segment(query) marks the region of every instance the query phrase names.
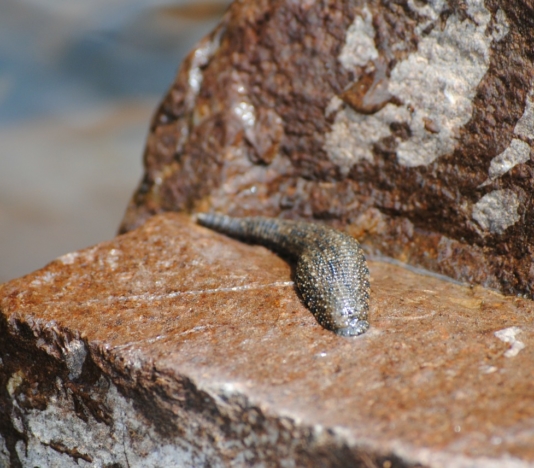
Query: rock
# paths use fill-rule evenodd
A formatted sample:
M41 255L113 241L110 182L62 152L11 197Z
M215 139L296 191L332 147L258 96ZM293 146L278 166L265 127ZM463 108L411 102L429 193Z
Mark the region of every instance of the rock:
M534 85L533 81L534 11L532 2L524 0L451 0L436 2L330 0L326 2L262 1L235 1L216 30L192 51L152 120L145 155L145 174L122 223L121 233L141 225L151 215L165 211L220 211L236 216L260 214L295 219L318 219L352 230L372 253L384 255L463 281L533 298L534 270L531 265L534 247L533 200Z
M186 216L169 213L154 217L138 229L97 246L63 256L39 271L0 286L0 466L24 467L231 466L521 467L534 466L533 410L534 310L531 300L507 297L480 287L467 287L386 263L370 262L372 293L370 331L358 338L342 338L321 328L300 301L291 280L291 267L265 248L243 244L192 224Z

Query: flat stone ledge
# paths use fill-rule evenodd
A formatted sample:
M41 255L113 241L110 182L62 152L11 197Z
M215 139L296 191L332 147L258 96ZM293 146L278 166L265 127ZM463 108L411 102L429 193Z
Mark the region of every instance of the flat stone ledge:
M170 213L154 217L139 229L89 249L65 255L38 271L0 286L0 466L72 466L236 466L519 467L534 466L533 303L527 299L505 297L479 287L469 288L386 263L370 262L372 292L370 332L356 338L341 338L321 328L299 299L292 283L290 266L263 247L246 245L194 225L188 217Z

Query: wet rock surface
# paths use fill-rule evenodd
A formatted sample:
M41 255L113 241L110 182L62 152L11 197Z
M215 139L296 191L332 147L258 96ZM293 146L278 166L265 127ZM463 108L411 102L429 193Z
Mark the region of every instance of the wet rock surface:
M349 340L322 329L302 304L291 281L291 266L264 248L240 243L193 224L187 216L169 213L151 218L143 227L92 248L65 255L39 271L0 286L0 466L358 466L513 467L534 466L533 410L534 310L531 300L507 297L480 287L466 287L389 264L370 260L372 295L369 332Z
M336 226L348 226L372 251L464 281L531 297L534 271L531 267L534 241L532 190L533 179L534 103L533 73L534 13L531 1L468 0L435 2L331 0L322 2L260 1L234 2L219 27L190 54L153 119L145 153L145 174L121 226L123 233L136 227L155 212L216 210L237 216L262 215L298 219L322 219Z

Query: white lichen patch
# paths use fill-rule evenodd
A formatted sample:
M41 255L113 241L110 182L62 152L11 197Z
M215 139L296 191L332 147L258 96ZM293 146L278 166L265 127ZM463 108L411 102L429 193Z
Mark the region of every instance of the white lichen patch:
M95 257L99 246L94 246L80 251L68 253L61 256L56 260L60 261L63 265L69 265L73 264L77 261L80 261L82 263L92 263L95 261Z
M494 334L497 338L506 343L509 343L511 346L504 354L505 357L513 357L517 355L521 350L525 348L525 344L515 337L522 331L519 327L515 327L511 327L497 331Z
M515 134L527 138L534 139L534 88L532 88L529 93L527 97L525 109L523 114L516 124L514 131Z
M488 231L493 234L501 234L510 226L516 223L520 218L517 210L519 206L519 199L515 192L509 189L493 191L485 195L473 206L472 217L480 226L484 231Z
M443 10L446 5L445 0L432 0L426 3L415 0L408 0L407 5L412 11L422 17L426 18L426 20L419 24L416 28L416 33L419 34L425 29L430 26L439 18L439 13Z
M76 252L72 252L63 255L58 258L59 261L65 265L69 265L73 264L78 257L78 253Z
M452 151L455 145L455 139L459 129L472 117L472 102L478 85L488 69L491 38L486 35L486 28L492 16L484 8L482 2L468 2L468 13L471 18L461 21L455 16L450 17L444 29L436 28L420 42L416 53L412 54L393 69L389 88L390 92L398 97L408 106L414 109L408 121L412 134L409 139L400 143L397 150L397 157L401 164L410 167L429 164L439 157ZM434 133L425 129L425 120L433 122L438 131Z
M488 178L480 187L486 186L503 175L517 165L524 163L530 160L532 151L529 144L515 137L506 149L501 153L492 159L488 173ZM534 105L533 101L534 93L534 87L528 94L523 115L517 122L513 132L517 135L526 138L534 139Z
M219 49L221 36L224 31L222 27L213 37L211 40L207 38L201 41L200 43L193 53L188 75L188 81L189 89L186 98L186 105L188 110L192 109L197 96L200 90L203 80L203 73L202 68L206 66L217 51Z
M118 268L119 264L119 260L122 253L120 250L116 249L111 249L105 258L105 261L107 265L113 271L114 271Z
M237 87L237 94L238 98L235 103L233 109L234 114L236 115L241 122L246 133L252 131L256 122L256 114L255 109L248 99L248 95L244 86L240 84Z
M495 366L483 365L479 368L482 374L491 374L497 371L499 369Z
M531 159L532 150L529 144L515 137L506 149L501 153L492 159L488 173L488 179L479 186L484 187L503 175L519 164L525 163ZM514 129L514 133L519 136L526 138L534 139L534 88L532 88L527 97L524 113L517 123ZM492 216L488 217L487 213L491 212L495 215L499 216L497 207L501 205L503 200L499 201L500 196L495 196L487 200L488 194L479 201L475 206L473 212L473 217L483 228L487 230L491 223ZM517 206L511 206L502 220L495 226L502 226L493 232L501 233L510 225L516 222L519 217L517 214Z
M11 376L7 383L6 388L10 396L14 397L13 396L16 390L21 384L23 382L24 376L24 375L22 371L18 371Z
M487 185L499 177L500 177L509 171L514 167L519 164L527 162L530 158L530 154L531 150L529 145L521 140L517 139L513 139L508 147L504 151L494 158L492 159L488 173L489 177L480 187L486 186Z
M351 70L358 66L364 66L370 61L377 59L379 54L375 46L374 39L376 34L372 23L372 17L370 12L366 6L363 10L363 16L356 16L353 22L346 33L345 43L339 56L339 61L347 70Z
M331 132L326 135L325 142L325 148L331 161L339 167L343 175L346 175L354 164L362 160L373 161L372 145L391 134L389 126L394 122L405 121L409 118L409 112L404 107L398 107L388 104L380 111L373 115L364 115L356 112L350 108L345 108L337 113Z
M47 270L48 271L46 271L40 275L36 276L36 278L29 284L34 287L38 287L43 285L52 283L53 282L56 275L56 274Z
M325 116L328 117L333 113L336 112L341 109L343 105L343 101L338 97L337 96L333 96L330 101L325 110Z
M390 127L392 123L408 125L410 132L409 138L404 141L398 140L396 153L398 162L403 166L412 167L430 164L439 157L454 151L458 131L471 119L473 107L472 103L478 85L488 70L492 42L501 39L507 30L506 18L502 12L494 18L493 26L494 34L487 34L492 17L482 0L468 0L465 20L456 15L449 16L443 28L439 23L439 16L446 4L441 0L435 0L418 9L418 13L428 18L420 26L435 26L427 35L420 38L418 49L392 69L388 87L389 93L401 101L403 105L388 104L374 115L362 115L345 106L338 111L331 131L326 137L325 149L332 161L346 174L352 165L364 159L372 162L372 145L392 133ZM359 31L363 38L358 44L347 32L347 43L339 59L346 68L360 65L363 59L371 60L375 56L374 35L369 29L372 25L366 15L357 17L349 30ZM359 51L367 43L367 52Z
M498 42L502 40L509 32L509 27L506 15L503 10L499 8L496 13L492 36L494 40Z
M4 438L0 434L0 467L8 467L10 464L10 460L9 453L6 446Z

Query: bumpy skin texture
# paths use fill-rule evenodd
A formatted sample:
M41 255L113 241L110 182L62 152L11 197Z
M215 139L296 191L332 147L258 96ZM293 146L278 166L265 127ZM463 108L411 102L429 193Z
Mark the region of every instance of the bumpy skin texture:
M317 224L259 217L235 218L217 214L196 214L197 223L222 233L249 242L261 244L295 261L296 265L296 285L307 306L314 315L319 324L341 336L355 336L363 333L369 328L368 315L370 290L369 272L364 254L358 242L351 237L329 227Z

